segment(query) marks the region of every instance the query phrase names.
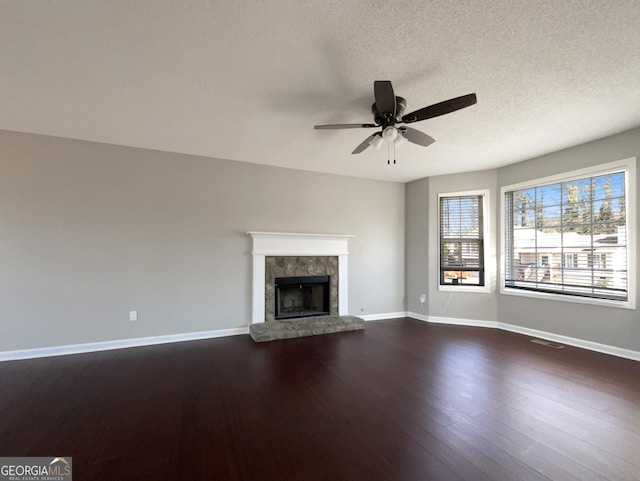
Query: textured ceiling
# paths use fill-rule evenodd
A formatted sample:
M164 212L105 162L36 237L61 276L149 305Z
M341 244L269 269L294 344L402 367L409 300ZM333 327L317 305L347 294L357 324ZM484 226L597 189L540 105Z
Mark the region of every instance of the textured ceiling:
M498 0L484 1L265 0L259 1L153 0L0 0L0 129L43 134L369 178L403 182L431 175L493 168L640 126L640 1L623 0L541 1ZM373 80L391 79L397 94L408 99L407 111L471 92L477 93L478 104L458 112L411 125L437 139L428 149L408 144L397 151L398 166L388 166L386 149L349 154L372 131L364 130L316 131L313 124L372 121L370 106L373 101Z

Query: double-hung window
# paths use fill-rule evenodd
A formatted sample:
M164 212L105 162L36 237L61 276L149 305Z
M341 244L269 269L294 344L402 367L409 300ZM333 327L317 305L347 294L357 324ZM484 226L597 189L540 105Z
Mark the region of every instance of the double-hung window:
M474 191L439 195L439 284L441 289L463 290L469 286L472 290L485 287L485 245L486 231L485 207L488 191Z
M584 302L634 307L633 287L634 274L633 255L635 203L635 158L598 167L503 188L503 220L504 240L502 293Z

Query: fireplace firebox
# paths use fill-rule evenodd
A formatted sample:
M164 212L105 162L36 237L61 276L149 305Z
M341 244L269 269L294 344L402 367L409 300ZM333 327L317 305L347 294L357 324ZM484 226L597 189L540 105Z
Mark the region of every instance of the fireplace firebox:
M330 311L330 297L329 292L330 280L330 276L304 276L300 277L285 277L275 278L275 312L274 319L286 319L329 315Z

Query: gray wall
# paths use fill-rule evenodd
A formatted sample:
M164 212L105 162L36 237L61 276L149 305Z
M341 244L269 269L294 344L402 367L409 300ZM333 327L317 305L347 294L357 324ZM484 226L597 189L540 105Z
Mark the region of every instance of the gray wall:
M370 314L404 311L404 185L102 144L0 131L0 351L244 327L250 320L251 263L249 230L351 234L358 236L350 241L349 272L349 312L359 315L361 306ZM128 322L128 311L138 309L139 321Z
M430 178L429 197L429 217L432 221L432 228L429 233L429 256L431 268L429 272L429 306L428 311L430 316L497 321L496 283L495 278L496 266L495 249L496 241L494 228L497 223L491 214L485 221L489 222L489 239L484 239L487 244L485 264L485 271L486 282L493 288L491 293L480 293L442 291L438 290L439 281L438 262L438 194L485 189L489 189L489 201L488 212L494 213L497 197L496 172L492 170L479 172L441 176Z
M250 318L251 245L245 231L256 230L356 234L350 245L349 274L349 305L351 313L380 314L406 310L413 312L433 316L502 322L640 351L640 320L637 311L502 295L441 292L437 291L437 193L490 188L493 255L499 253L499 187L510 184L640 155L640 128L628 132L495 170L434 177L403 185L79 141L0 131L0 351L233 328L247 325ZM139 310L138 322L128 322L128 310ZM428 298L423 311L417 297L424 292Z
M538 299L501 295L498 301L499 320L503 322L633 350L640 351L640 316L637 309L633 310ZM632 157L640 158L640 129L635 129L621 134L609 137L527 161L505 167L498 170L498 183L502 186ZM631 214L636 216L636 232L640 222L640 211L637 205L631 207ZM636 273L639 269L640 253L640 245L636 245ZM640 283L636 282L636 299L640 301ZM636 179L636 186L640 186L640 179Z
M429 211L429 179L425 178L407 184L406 191L405 222L406 226L405 245L406 257L405 262L407 295L406 302L408 311L424 315L428 315L429 285L429 230L430 222ZM420 304L419 297L424 293L427 297L427 302ZM437 222L431 225L437 226Z
M427 315L434 317L445 317L506 323L633 350L640 351L640 318L637 308L633 310L537 299L499 294L499 285L489 294L438 292L437 211L438 193L483 189L490 189L491 206L492 250L494 258L490 261L493 268L498 269L500 246L500 187L631 157L640 157L640 128L495 170L433 177L407 184L406 201L406 253L408 311L423 314L416 297L426 289L428 296ZM640 272L640 241L636 247L636 270ZM635 205L636 229L640 224L640 210ZM636 286L636 299L640 300L640 281Z
M431 316L474 320L497 321L497 299L495 281L496 264L495 249L496 241L493 215L497 199L497 171L485 171L432 177L407 184L407 229L406 234L408 311ZM488 242L488 256L486 260L487 280L492 286L492 293L480 293L439 291L438 266L438 194L476 190L489 189L490 235ZM419 293L427 293L427 306L423 310L418 300ZM412 253L419 253L417 257L412 257Z

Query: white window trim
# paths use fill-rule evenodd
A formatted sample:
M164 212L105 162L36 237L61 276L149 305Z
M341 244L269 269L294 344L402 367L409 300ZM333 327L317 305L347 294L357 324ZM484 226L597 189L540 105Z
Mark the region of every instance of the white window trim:
M490 256L490 219L489 215L490 209L490 189L483 189L481 190L476 190L457 192L438 193L437 214L437 222L438 226L437 235L437 243L438 291L459 292L488 293L492 292L492 280L494 279L492 267L495 262L495 257ZM440 199L443 197L460 197L463 196L483 196L483 207L482 211L483 219L483 243L484 275L484 286L476 286L464 285L452 286L440 284L440 267L441 263L440 256L441 252L440 245L441 237L440 214ZM493 258L493 262L489 261Z
M598 165L551 176L535 179L501 187L500 192L500 277L499 281L501 294L550 300L631 309L636 309L636 270L636 220L637 216L636 189L636 157L630 158ZM583 177L590 177L622 171L626 171L625 180L625 194L627 206L633 206L633 210L627 217L627 231L628 301L621 301L581 297L543 292L527 291L506 287L504 283L505 275L505 260L506 256L505 247L505 192L557 183Z

